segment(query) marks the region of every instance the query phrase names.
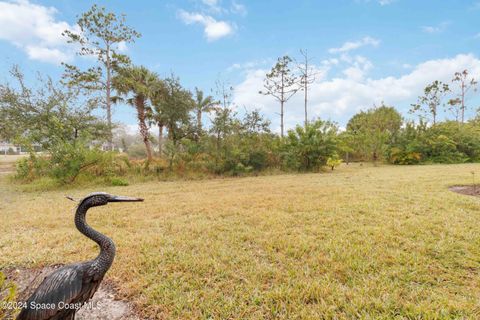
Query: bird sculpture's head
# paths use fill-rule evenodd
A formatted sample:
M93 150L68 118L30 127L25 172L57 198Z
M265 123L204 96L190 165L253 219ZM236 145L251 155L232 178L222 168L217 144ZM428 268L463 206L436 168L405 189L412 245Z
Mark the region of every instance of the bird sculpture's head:
M88 195L79 201L79 206L88 201L89 202L89 206L93 207L94 206L100 206L108 204L110 202L139 202L144 200L142 198L138 198L112 195L104 192L96 192ZM67 197L71 200L73 198Z

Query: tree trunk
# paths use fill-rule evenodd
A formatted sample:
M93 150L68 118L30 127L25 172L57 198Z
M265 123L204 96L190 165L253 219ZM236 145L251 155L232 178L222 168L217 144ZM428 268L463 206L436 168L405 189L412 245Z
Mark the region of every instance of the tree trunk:
M202 130L202 111L203 110L199 109L197 111L197 139L201 136Z
M283 139L284 135L284 101L281 101L281 111L280 115L281 119L281 136Z
M178 139L177 134L174 127L174 124L171 123L167 126L168 130L168 136L169 138L172 142L175 147L177 144Z
M109 146L107 147L111 150L113 150L112 123L111 100L111 71L110 52L110 48L108 44L107 43L106 54L106 71L107 75L106 86L106 107L107 115L108 135L109 133L108 142Z
M281 119L281 136L283 139L284 135L284 101L285 103L284 94L284 88L285 90L284 83L284 74L282 71L281 84L281 93L280 97L281 109L280 115Z
M151 147L149 139L149 134L148 127L146 124L145 104L145 100L142 96L138 96L134 99L136 100L136 104L138 120L139 121L140 133L143 139L143 141L145 145L147 153L147 157L149 162L153 159Z
M308 94L308 90L307 75L305 79L304 89L305 93L304 98L305 118L305 128L307 127L308 123L307 106Z
M463 81L462 82L462 102L461 100L462 106L461 115L462 123L464 123L465 106L465 85Z
M159 123L159 133L158 138L159 156L162 156L163 142L163 125L160 125Z
M305 55L305 65L304 84L304 100L305 118L305 128L307 127L308 123L307 107L308 95L308 80L309 82L308 73L308 57L306 52Z

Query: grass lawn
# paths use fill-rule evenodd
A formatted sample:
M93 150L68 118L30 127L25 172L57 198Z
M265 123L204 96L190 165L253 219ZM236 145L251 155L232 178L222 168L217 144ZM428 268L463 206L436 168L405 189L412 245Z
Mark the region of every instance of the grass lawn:
M447 186L472 183L471 170L480 173L480 164L456 165L361 167L357 165L343 166L337 171L320 174L283 175L232 179L147 183L124 187L101 188L113 194L145 197L145 203L114 204L90 210L90 224L113 238L117 246L117 257L107 277L117 283L121 294L137 304L143 317L158 319L476 319L480 318L480 199L450 192ZM23 193L6 184L6 178L0 176L0 233L0 268L19 266L37 267L58 263L68 263L91 258L97 254L96 245L77 232L73 223L74 203L64 198L65 192L77 198L97 189L36 193Z

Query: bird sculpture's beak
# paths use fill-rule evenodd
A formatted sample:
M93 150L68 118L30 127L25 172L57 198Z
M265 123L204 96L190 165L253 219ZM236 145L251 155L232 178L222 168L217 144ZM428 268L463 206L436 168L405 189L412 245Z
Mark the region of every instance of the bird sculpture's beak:
M140 202L145 200L141 198L128 197L124 196L123 196L111 196L108 201L111 202Z

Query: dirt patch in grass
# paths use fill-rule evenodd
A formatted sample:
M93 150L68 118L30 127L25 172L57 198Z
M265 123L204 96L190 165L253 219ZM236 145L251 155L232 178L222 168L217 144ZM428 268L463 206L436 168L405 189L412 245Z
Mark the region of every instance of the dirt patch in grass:
M452 186L448 189L454 192L466 195L468 195L480 197L480 185L458 185L456 186Z
M121 300L116 297L116 293L114 285L109 280L104 280L92 299L91 307L86 306L77 313L75 319L80 320L102 320L106 319L111 320L140 320L141 318L135 313L133 305L127 301ZM47 276L56 269L63 265L56 265L37 269L12 269L6 271L7 278L15 283L18 289L18 301L25 301L43 280Z

